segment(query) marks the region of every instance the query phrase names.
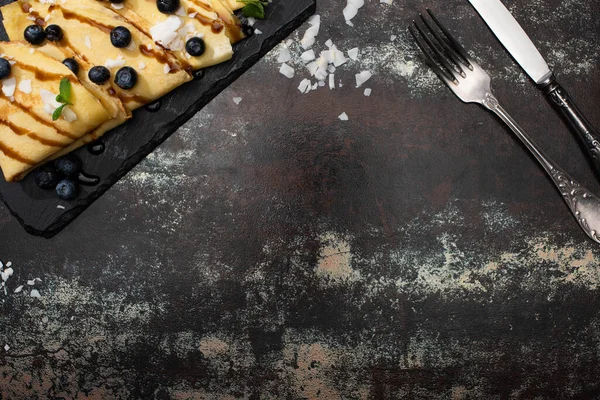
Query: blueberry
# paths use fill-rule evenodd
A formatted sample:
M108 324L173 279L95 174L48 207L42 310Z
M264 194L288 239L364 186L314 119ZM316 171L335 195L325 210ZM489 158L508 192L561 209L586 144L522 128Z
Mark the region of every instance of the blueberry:
M186 52L192 56L200 56L205 53L206 47L205 43L203 39L198 37L194 37L189 39L186 43Z
M110 40L114 47L120 48L124 48L128 46L131 42L132 38L131 33L128 28L121 26L116 26L110 33Z
M56 168L60 173L66 177L72 178L76 178L81 169L81 161L76 157L72 155L66 155L56 160L55 163Z
M26 28L24 32L24 36L25 40L34 45L38 45L42 43L46 38L44 30L41 26L37 25L31 25Z
M3 58L0 58L0 80L3 79L7 78L11 73L11 65L9 61Z
M157 0L157 7L160 12L166 14L171 14L178 10L180 6L180 0Z
M132 68L127 66L119 69L116 74L114 82L122 89L127 90L132 89L136 85L138 78L137 72Z
M49 190L55 187L59 180L59 175L56 169L49 165L47 165L42 167L35 170L34 175L34 180L37 186L45 190Z
M60 41L63 37L63 30L57 25L53 24L46 27L45 32L46 38L50 41L55 42Z
M248 24L243 24L241 27L243 34L247 37L249 37L253 35L254 33L254 27L253 27Z
M110 78L110 72L106 67L102 66L95 66L90 69L88 75L89 79L94 83L98 84L102 84L109 80Z
M73 58L68 58L64 60L63 59L63 64L67 66L75 75L77 75L79 71L79 65L77 61Z
M76 198L78 194L79 190L77 183L73 180L67 178L62 180L56 185L55 190L59 198L66 200L72 200Z

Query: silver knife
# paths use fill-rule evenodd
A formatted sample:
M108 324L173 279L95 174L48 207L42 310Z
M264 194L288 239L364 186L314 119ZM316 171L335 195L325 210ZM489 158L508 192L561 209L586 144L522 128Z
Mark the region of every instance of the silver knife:
M531 40L509 11L500 0L469 0L474 7L503 45L543 92L548 100L564 118L573 132L583 145L598 177L600 174L600 136L581 112L571 97L562 86L558 84L553 73L544 59Z

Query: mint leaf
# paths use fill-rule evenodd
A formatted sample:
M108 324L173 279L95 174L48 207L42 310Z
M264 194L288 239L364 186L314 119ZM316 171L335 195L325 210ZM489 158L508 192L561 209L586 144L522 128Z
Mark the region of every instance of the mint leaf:
M59 96L57 96L57 101L63 103L69 103L71 98L71 83L68 78L64 78L60 81L59 90ZM58 100L60 96L61 100Z
M52 116L52 120L55 121L59 119L62 114L63 109L67 106L67 104L63 104L55 110Z
M260 19L264 19L264 6L260 3L250 3L243 7L242 11L243 15L247 17L251 17Z

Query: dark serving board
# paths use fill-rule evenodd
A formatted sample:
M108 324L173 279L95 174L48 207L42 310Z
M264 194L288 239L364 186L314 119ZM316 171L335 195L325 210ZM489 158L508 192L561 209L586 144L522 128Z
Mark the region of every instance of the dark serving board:
M95 186L83 186L80 195L76 200L69 202L58 199L54 193L41 190L35 185L31 173L20 183L8 183L0 176L0 197L12 214L30 234L49 238L57 234L122 177L217 95L260 59L265 54L302 24L316 10L316 0L279 0L267 6L266 19L260 22L260 29L263 33L259 35L254 35L236 44L233 59L220 65L206 69L203 78L184 84L161 99L162 106L156 114L143 109L135 111L132 119L123 125L106 134L102 140L106 146L106 151L98 156L93 156L85 147L74 152L82 159L85 171L100 177L100 183ZM0 23L0 40L8 39L1 22ZM0 0L0 5L8 4L13 0ZM66 208L56 208L60 205Z

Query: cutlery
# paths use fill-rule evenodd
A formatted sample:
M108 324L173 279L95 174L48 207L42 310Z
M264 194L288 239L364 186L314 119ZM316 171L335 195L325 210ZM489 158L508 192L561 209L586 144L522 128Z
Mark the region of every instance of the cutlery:
M600 135L585 117L566 90L557 82L554 74L536 47L526 33L513 16L500 0L469 0L473 6L507 50L537 85L552 105L565 119L573 132L580 141L596 172L600 177Z
M491 80L488 74L476 63L469 56L466 51L441 23L431 11L427 9L430 19L420 15L421 22L414 21L409 29L426 58L432 68L446 85L465 103L477 103L496 114L515 134L538 161L550 177L582 229L595 242L600 243L600 199L572 178L547 156L500 104L491 91Z

